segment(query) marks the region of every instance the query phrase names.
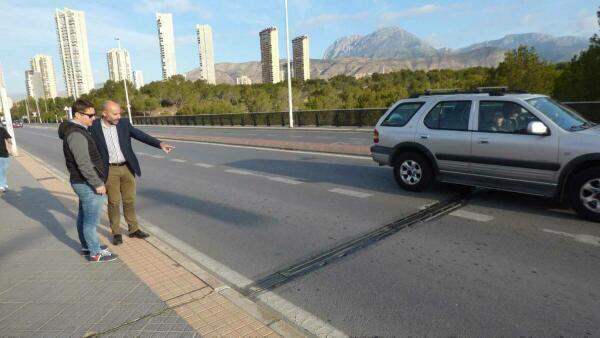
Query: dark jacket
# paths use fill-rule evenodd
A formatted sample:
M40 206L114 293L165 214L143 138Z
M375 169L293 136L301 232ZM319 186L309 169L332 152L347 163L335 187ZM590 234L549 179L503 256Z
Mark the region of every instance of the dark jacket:
M118 135L120 148L123 155L131 172L138 176L141 176L141 169L137 158L132 148L131 141L131 137L148 145L158 148L160 148L160 140L153 137L132 126L128 119L122 118L116 126ZM98 146L103 162L105 172L108 173L109 163L109 155L106 141L102 130L101 119L98 119L93 122L91 129L91 133Z
M58 131L59 137L63 142L63 151L67 168L70 175L70 183L86 183L95 188L102 186L107 177L107 171L103 169L103 163L102 158L94 140L88 130L84 127L73 122L67 121L60 125Z

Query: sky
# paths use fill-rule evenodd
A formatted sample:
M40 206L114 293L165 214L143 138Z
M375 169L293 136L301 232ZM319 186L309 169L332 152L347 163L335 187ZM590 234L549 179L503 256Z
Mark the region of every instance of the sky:
M106 0L66 0L62 1L40 0L0 0L0 63L3 67L9 96L19 96L26 92L24 73L29 67L30 59L37 54L52 55L59 93L65 90L54 19L55 9L69 8L85 12L90 55L95 84L108 80L106 52L117 45L114 37L119 37L122 44L130 53L133 70L142 70L146 83L161 79L161 72L155 12L173 13L178 74L197 68L199 63L195 26L200 23L212 25L215 59L216 63L260 61L259 32L269 26L278 26L281 58L286 56L284 0L134 0L128 1ZM310 39L310 58L321 58L326 48L338 38L354 34L365 35L383 27L398 26L427 41L437 48L458 48L482 41L500 38L508 34L536 32L558 36L569 35L590 37L599 30L595 12L600 4L594 0L442 0L438 1L388 0L288 0L290 40L299 35L308 35Z

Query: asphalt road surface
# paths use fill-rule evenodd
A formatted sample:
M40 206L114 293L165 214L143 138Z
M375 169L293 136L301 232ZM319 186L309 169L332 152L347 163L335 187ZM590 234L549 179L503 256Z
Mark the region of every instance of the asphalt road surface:
M600 336L600 225L580 220L569 210L551 200L515 194L483 190L473 193L462 207L435 219L417 223L322 267L299 276L270 290L349 335L360 336ZM390 223L418 212L425 206L452 198L466 189L449 185L438 185L423 194L410 193L396 188L390 168L380 167L367 159L172 141L176 148L170 155L138 143L135 148L142 165L143 176L138 181L138 211L141 216L196 250L252 281L256 281ZM26 128L15 130L19 146L61 171L65 171L61 145L55 129ZM240 132L269 133L274 131L253 130ZM336 139L338 133L323 133ZM185 127L171 132L188 132Z

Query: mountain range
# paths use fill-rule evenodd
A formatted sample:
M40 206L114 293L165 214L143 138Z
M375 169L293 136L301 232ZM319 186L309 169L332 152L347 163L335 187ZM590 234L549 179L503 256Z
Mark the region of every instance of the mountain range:
M478 66L489 67L497 66L503 59L506 51L525 45L535 48L540 57L550 62L567 61L589 46L588 38L569 36L554 37L550 35L538 33L512 34L499 39L481 42L460 49L436 48L426 41L399 27L386 27L364 36L353 35L336 39L325 51L322 59L311 59L311 78L320 78L325 79L341 74L358 77L377 72L387 72L403 69L418 70L426 70L446 68L451 69L459 69ZM261 83L261 72L260 61L239 63L219 63L215 64L217 83L235 83L236 78L246 74L254 83ZM187 79L196 80L201 76L198 68L186 73Z

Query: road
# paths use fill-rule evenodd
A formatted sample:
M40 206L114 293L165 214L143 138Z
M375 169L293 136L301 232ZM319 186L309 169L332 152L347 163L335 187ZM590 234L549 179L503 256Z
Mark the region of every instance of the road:
M139 128L150 133L167 134L171 134L175 133L188 136L212 136L253 139L277 140L312 143L325 143L355 145L370 145L372 141L372 134L371 130L357 131L341 131L337 132L313 130L291 130L254 128L250 127L244 128L214 128L192 127L156 126L143 126Z
M439 218L414 224L373 244L270 290L342 331L354 336L600 336L600 225L580 220L569 210L550 200L502 192L478 191L460 208ZM138 185L138 209L140 215L190 247L251 281L255 281L420 210L425 206L452 198L465 189L441 184L422 194L410 193L396 188L389 168L380 167L367 159L174 141L176 150L167 157L158 150L137 143L135 147L141 161L143 173ZM26 128L15 130L19 146L63 172L62 148L55 129ZM221 275L235 287L244 288L240 281ZM254 130L259 137L272 131Z

